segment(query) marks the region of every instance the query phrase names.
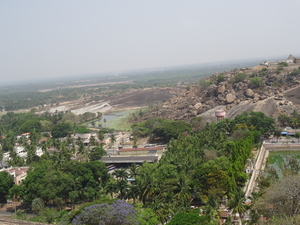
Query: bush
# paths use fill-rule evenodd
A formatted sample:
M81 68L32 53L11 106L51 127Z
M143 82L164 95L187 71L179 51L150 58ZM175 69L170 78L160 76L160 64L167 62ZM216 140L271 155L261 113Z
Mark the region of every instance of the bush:
M216 81L218 83L220 83L224 81L225 79L226 78L222 75L218 75Z
M203 90L210 86L212 83L213 82L202 80L199 82L200 89Z
M278 65L282 67L288 67L288 63L286 62L280 62Z
M264 69L263 67L261 71L263 72L268 70L265 66Z
M242 82L247 78L247 74L245 73L239 73L235 75L234 80L235 83Z
M295 69L292 73L291 71L291 75L295 75L293 76L298 75L300 74L300 69L295 70L297 69Z
M279 66L278 65L277 70L283 70L284 69L283 66Z
M250 78L250 81L253 87L256 88L262 86L262 79L258 77L253 77L255 78Z

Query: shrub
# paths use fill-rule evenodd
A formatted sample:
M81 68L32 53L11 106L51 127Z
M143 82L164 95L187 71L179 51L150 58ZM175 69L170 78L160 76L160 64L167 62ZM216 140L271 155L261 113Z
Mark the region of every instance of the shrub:
M291 75L295 75L293 76L298 75L300 74L300 69L295 70L297 69L295 69L292 73L291 71Z
M280 62L278 65L282 67L288 67L288 63L286 62Z
M242 82L247 78L247 74L245 73L239 73L235 75L234 80L235 83Z
M199 82L200 89L203 90L210 86L212 83L213 82L202 80Z
M283 70L284 69L283 66L279 66L278 65L277 70Z
M256 88L262 86L262 79L259 77L253 77L255 78L250 78L250 81L254 88Z
M222 75L218 75L216 81L218 83L223 82L225 79L226 78Z

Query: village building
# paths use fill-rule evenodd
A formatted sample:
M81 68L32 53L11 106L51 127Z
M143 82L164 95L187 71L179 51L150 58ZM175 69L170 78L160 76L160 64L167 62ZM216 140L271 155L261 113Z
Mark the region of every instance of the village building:
M290 54L287 59L282 60L278 60L275 62L271 62L265 61L259 65L270 66L277 65L282 62L285 62L289 64L300 63L300 58L295 57L291 54Z
M23 180L27 177L27 172L29 169L29 167L11 167L13 168L4 169L1 171L5 171L7 172L14 177L14 182L16 185L20 185Z

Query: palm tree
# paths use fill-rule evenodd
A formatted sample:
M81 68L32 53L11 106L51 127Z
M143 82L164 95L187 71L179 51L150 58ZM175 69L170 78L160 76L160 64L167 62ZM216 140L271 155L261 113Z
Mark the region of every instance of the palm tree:
M152 202L150 206L158 218L161 223L162 224L166 224L164 223L168 222L169 218L170 215L174 214L174 212L172 208L172 205L170 204L165 203L160 199L156 197L154 197Z
M136 198L137 199L139 195L140 189L139 185L138 185L135 183L134 183L130 185L127 191L127 197L128 199L132 198L133 200L133 204L137 203L136 202Z
M137 168L136 164L131 164L129 168L129 174L131 178L136 179L136 177L138 174L138 166Z
M191 187L189 186L189 182L187 177L182 174L181 174L179 178L177 180L176 184L176 188L174 197L177 201L177 202L186 207L188 207L190 203L191 199L192 201L191 194Z
M104 134L100 131L98 133L98 138L100 142L101 147L102 147L104 138Z
M91 135L89 141L90 145L95 146L97 146L98 142L97 144L95 137Z
M229 209L231 209L233 214L236 215L238 213L241 221L243 218L245 213L247 212L248 208L248 207L245 202L245 193L240 190L239 192L235 193L233 197L229 200L228 205Z
M209 218L212 223L218 225L220 222L220 214L219 205L215 198L211 197L209 197L207 204L204 209L205 209L205 215Z
M73 143L73 137L72 139L71 134L68 134L67 139L67 141L68 145L74 144Z
M116 141L115 135L112 133L111 132L110 142L114 150L114 144Z
M128 187L127 180L117 180L116 187L117 189L120 193L120 199L124 199L126 194L127 189Z
M128 174L126 170L124 169L118 169L120 170L116 170L111 174L114 175L117 179L118 180L127 180L128 176Z
M274 133L274 138L275 136L277 140L278 142L278 140L281 135L282 129L280 127L276 127Z
M32 209L36 211L37 212L38 212L44 209L44 201L40 198L36 198L34 199L33 200L31 205L32 207Z
M116 193L117 191L117 187L116 182L110 181L106 184L105 188L104 188L106 193L109 194L110 194L110 195L113 200L113 193Z
M103 119L105 126L106 129L106 123L107 121L104 117L104 121Z

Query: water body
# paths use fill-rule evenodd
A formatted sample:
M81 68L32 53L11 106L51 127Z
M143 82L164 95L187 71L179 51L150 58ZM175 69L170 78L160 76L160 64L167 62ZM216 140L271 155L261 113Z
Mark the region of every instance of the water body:
M128 111L122 111L109 114L104 114L102 118L100 119L102 120L95 121L96 126L98 126L98 124L102 125L102 127L110 127L115 120L120 119L120 117L125 117L129 115L129 114L133 112L130 110ZM87 124L88 127L92 127L92 125L91 124ZM104 123L104 118L106 121L106 123Z
M286 156L296 156L297 159L300 164L300 151L281 151L283 152L277 151L279 152L270 152L268 159L267 166L264 172L267 174L269 169L274 170L275 170L279 177L282 177L282 169L281 169L286 161Z
M106 120L106 124L110 122L109 121L113 120L118 118L120 116L113 114L106 114L108 115L104 115L101 120L99 120L95 121L96 124L100 124L99 123L104 125L104 119ZM90 123L86 125L89 127L92 127L92 124Z

